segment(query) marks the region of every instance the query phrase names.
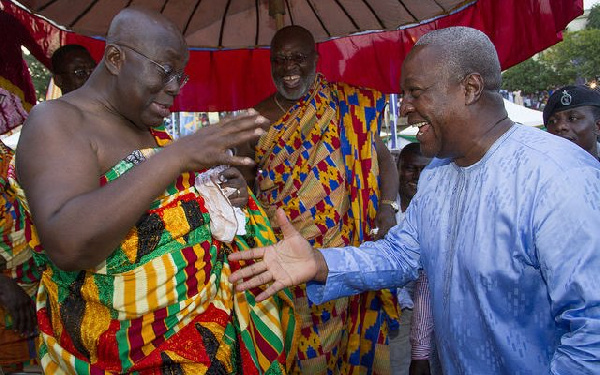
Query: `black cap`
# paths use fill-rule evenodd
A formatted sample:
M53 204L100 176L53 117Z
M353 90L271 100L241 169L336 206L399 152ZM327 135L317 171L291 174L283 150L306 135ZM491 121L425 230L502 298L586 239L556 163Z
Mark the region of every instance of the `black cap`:
M555 91L550 97L543 111L543 122L546 125L550 116L557 112L563 111L572 108L583 106L596 106L600 107L600 93L580 84L575 86L566 86Z

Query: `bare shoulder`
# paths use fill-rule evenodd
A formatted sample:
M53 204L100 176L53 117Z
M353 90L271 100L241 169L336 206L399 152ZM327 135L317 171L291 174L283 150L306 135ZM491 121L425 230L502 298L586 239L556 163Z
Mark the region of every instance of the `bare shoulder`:
M22 129L16 152L16 159L19 178L30 176L38 176L48 170L53 170L56 174L56 169L70 160L80 160L84 158L91 158L96 154L92 148L88 132L80 126L85 120L85 114L79 107L65 100L57 99L37 104L32 110Z
M69 133L73 134L72 131L75 126L81 122L84 116L81 110L76 106L64 100L57 99L44 102L34 106L25 123L22 130L19 142L19 146L40 140L40 137L49 137L54 140L60 139L62 135Z

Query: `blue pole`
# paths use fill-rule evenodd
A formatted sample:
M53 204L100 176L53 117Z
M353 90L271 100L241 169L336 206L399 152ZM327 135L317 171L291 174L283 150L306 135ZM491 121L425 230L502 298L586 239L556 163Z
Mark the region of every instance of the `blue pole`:
M397 149L397 136L398 114L398 94L389 94L390 114L390 119L391 117L390 126L391 140L390 149Z

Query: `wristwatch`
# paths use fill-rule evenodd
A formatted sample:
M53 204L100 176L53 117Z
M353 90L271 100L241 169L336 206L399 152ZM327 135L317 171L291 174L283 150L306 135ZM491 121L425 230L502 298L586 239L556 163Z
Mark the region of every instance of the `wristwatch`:
M391 206L394 210L394 212L398 212L399 210L399 206L397 202L392 200L382 200L381 199L380 204L386 204Z

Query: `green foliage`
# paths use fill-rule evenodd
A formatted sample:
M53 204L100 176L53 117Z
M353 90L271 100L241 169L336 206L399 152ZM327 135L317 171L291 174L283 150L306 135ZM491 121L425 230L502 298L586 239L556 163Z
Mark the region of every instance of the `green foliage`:
M554 86L561 86L575 83L578 78L586 82L594 80L600 73L600 53L598 53L600 44L600 29L588 29L580 31L570 32L565 31L563 35L563 41L542 52L537 60L532 58L506 70L503 74L503 88L512 91L521 89L524 93L531 93L547 89Z
M23 54L28 66L36 93L36 97L38 101L43 101L46 96L46 92L51 78L51 74L47 68L30 54Z
M510 91L521 90L526 94L547 89L554 85L557 78L555 72L547 66L539 61L531 58L523 62L506 70L502 75L503 79L503 88Z
M574 83L578 77L586 81L594 80L600 72L600 54L598 53L600 44L600 29L588 29L574 32L564 32L564 37L563 41L548 49L541 58L542 62L554 70L557 74L557 84L561 85Z
M595 4L590 10L587 21L586 25L586 29L600 29L600 4Z

